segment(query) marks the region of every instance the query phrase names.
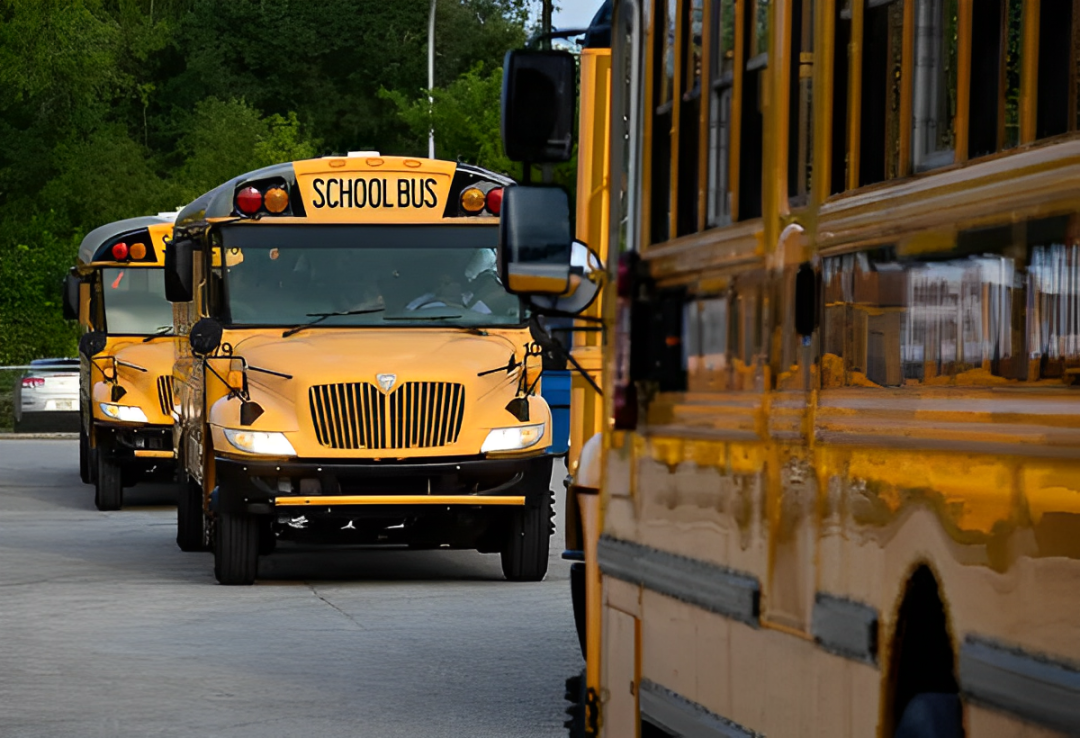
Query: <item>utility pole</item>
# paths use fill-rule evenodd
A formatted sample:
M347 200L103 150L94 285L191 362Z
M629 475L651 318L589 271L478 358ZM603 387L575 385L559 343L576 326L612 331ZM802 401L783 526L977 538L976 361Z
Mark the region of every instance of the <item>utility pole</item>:
M429 105L429 117L433 111L433 97L431 92L434 88L434 39L436 8L436 0L431 0L430 7L428 42L428 73ZM429 131L429 159L435 159L435 144L433 123L431 121ZM545 0L545 2L550 2L550 0Z
M546 36L551 33L552 29L553 0L542 0L542 14L541 19L542 33ZM546 37L542 44L544 48L551 48L551 39Z

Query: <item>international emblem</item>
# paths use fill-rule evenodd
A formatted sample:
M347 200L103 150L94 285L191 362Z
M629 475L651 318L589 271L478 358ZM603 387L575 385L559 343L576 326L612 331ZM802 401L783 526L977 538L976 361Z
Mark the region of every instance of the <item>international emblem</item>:
M396 374L377 374L377 382L384 393L388 393L393 387L396 381Z

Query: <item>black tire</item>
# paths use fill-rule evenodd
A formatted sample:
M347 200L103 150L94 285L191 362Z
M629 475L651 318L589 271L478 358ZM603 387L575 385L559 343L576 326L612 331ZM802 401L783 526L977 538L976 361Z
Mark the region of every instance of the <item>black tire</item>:
M541 581L547 572L553 513L553 496L549 491L537 500L529 499L524 507L516 510L511 514L508 534L501 551L501 561L504 575L508 581Z
M214 554L214 567L216 580L223 585L251 585L256 581L259 553L260 526L262 522L259 518L251 515L230 513L217 515Z
M271 519L268 518L260 522L259 531L259 543L258 552L260 556L264 556L272 554L276 550L277 544L277 537Z
M123 501L123 475L121 465L110 457L105 448L98 448L96 455L95 505L99 511L112 511L121 509Z
M894 734L895 738L963 738L964 733L963 729L962 706L958 695L954 693L945 693L923 692L914 695L905 708Z
M81 481L85 484L89 484L92 480L90 466L91 465L89 440L84 430L80 427L79 434L79 471Z
M208 549L208 544L203 506L203 494L202 485L184 475L184 480L179 485L177 503L177 531L176 542L181 550L187 552L204 551Z

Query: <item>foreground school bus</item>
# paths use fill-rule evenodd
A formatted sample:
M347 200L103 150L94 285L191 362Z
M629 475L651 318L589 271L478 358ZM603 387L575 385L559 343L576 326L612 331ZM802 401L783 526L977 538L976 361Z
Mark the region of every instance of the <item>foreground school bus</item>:
M598 566L600 589L589 615L591 709L584 729L607 736L1044 736L1080 734L1080 122L1077 100L1077 7L1063 0L679 1L647 3L617 0L613 14L611 243L621 251L611 290L599 526L584 548Z
M80 342L80 474L83 481L95 483L95 504L99 510L118 510L123 504L123 489L146 477L171 481L175 469L172 438L172 306L165 298L163 271L165 241L171 235L175 212L114 222L91 231L80 244L77 263L65 284L65 312L86 330Z
M180 415L176 445L189 482L179 501L177 541L183 549L197 549L212 540L218 582L249 585L256 577L258 558L280 538L322 542L471 548L501 554L504 575L513 580L537 580L546 574L551 521L550 411L539 395L539 350L532 345L524 304L501 286L495 267L499 209L506 178L465 164L364 153L289 163L243 175L195 200L178 215L170 282L179 336L175 376Z

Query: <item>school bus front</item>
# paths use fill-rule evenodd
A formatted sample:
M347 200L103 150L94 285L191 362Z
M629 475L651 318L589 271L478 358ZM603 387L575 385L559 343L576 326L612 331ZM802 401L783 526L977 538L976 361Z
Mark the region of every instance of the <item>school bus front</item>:
M81 244L77 264L69 277L66 297L68 316L78 319L86 331L80 342L81 369L80 388L80 473L84 482L95 484L95 504L99 510L117 510L123 505L123 490L141 479L172 480L175 471L172 437L172 307L165 298L163 269L165 242L172 231L174 212L109 223L89 233Z
M540 368L523 303L503 288L496 271L499 202L506 179L491 172L447 162L366 155L297 162L251 173L225 184L188 206L178 220L177 243L192 253L193 290L177 308L178 349L176 378L182 420L177 445L190 481L178 514L178 540L185 549L213 543L217 579L229 585L255 580L259 553L271 550L278 540L468 548L501 553L504 572L510 579L539 579L546 573L551 514L550 411L538 393Z

